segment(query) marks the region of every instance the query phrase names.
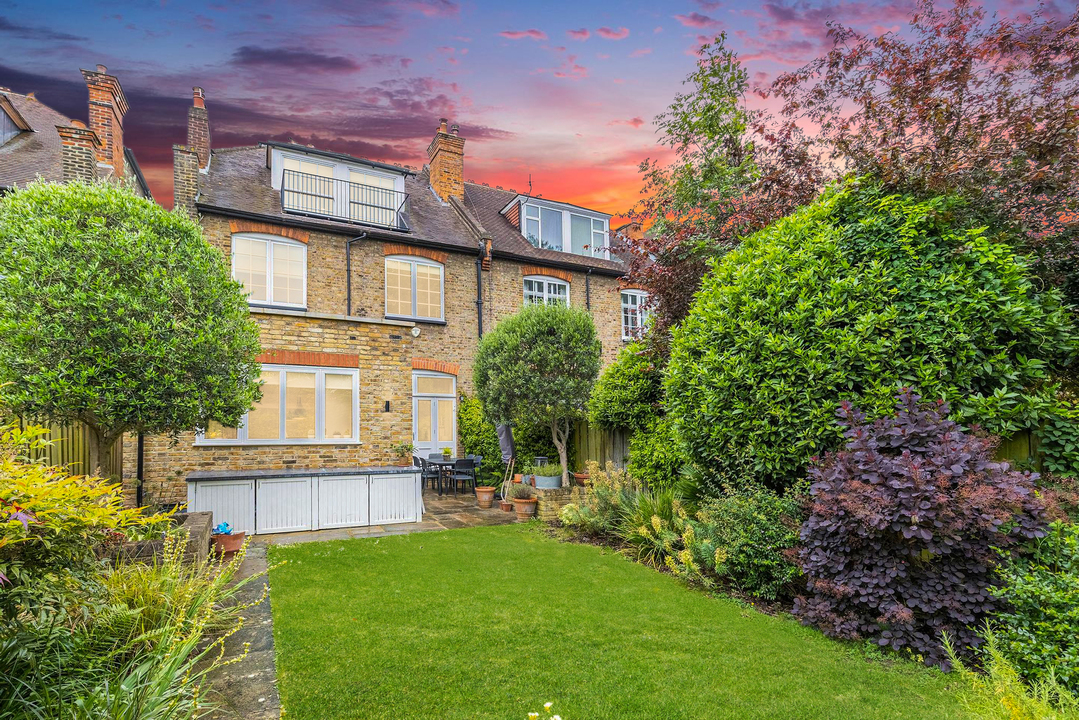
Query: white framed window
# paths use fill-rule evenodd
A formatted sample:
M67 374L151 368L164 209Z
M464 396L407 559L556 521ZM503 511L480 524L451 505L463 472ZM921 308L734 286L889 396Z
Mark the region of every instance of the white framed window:
M289 155L285 155L282 159L283 168L286 175L283 203L286 208L299 211L327 215L334 215L334 186L335 164L312 159Z
M602 216L559 209L525 201L522 205L522 233L531 244L538 248L570 253L590 257L609 258L608 219Z
M646 307L648 297L648 293L638 290L627 289L621 291L622 325L622 340L632 340L640 337L645 329L649 313Z
M525 276L523 283L525 305L536 304L557 304L569 305L569 283L559 279L545 276Z
M248 302L252 304L276 305L290 307L306 307L306 245L295 241L270 235L245 233L232 236L232 277L243 284L248 293Z
M410 256L392 256L385 259L385 312L387 316L414 319L437 320L444 320L444 295L443 291L444 269L441 264L431 260Z
M396 189L396 180L393 176L367 169L349 168L349 217L353 220L388 226L397 226L396 214L399 194Z
M345 444L359 442L359 373L357 369L266 364L262 366L263 399L242 417L238 428L230 428L214 423L196 435L196 445L244 445Z

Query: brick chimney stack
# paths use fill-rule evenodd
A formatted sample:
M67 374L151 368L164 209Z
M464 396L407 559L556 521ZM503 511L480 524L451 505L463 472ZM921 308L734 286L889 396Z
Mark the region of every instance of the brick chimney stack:
M465 139L458 136L459 128L455 123L448 133L447 129L448 119L441 117L438 129L427 150L430 161L429 165L431 186L441 199L448 202L451 196L463 201L464 196L463 177L464 149Z
M72 120L69 126L56 126L61 142L61 158L62 178L64 182L81 181L89 182L97 179L97 154L102 145L95 132L78 120Z
M202 87L193 87L193 105L189 108L188 119L187 146L197 154L199 169L204 169L209 165L211 142L207 110L205 106L205 95Z
M97 164L102 171L100 175L111 175L122 179L125 175L123 130L123 119L129 108L121 86L116 77L108 74L105 65L97 64L95 71L81 69L89 91L89 129L95 133L100 142L96 149Z

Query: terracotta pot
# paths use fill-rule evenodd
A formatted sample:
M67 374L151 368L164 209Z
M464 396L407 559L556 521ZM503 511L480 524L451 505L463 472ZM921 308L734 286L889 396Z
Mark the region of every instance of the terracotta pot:
M475 488L476 497L479 507L484 509L491 508L493 501L496 488L492 486L479 486Z
M232 553L238 551L242 546L245 539L245 532L238 532L230 534L216 534L212 536L214 541L215 551L218 554Z
M513 506L512 502L506 501L504 500L500 500L499 503L501 510L505 512L509 512L513 510Z
M516 473L513 478L513 483L518 484L522 482L522 474L520 473Z
M536 514L537 502L536 498L528 498L524 499L514 498L513 500L518 522L526 522Z
M587 487L590 477L589 473L574 473L573 475L579 486L583 487Z

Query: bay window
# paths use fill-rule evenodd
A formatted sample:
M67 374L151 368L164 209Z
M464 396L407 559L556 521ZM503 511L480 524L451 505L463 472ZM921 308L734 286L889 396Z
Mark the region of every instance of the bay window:
M263 397L241 420L238 428L228 428L214 422L196 437L196 445L318 444L354 443L359 441L359 384L358 369L273 365L262 365Z
M301 243L273 236L257 234L237 234L232 237L232 277L243 284L248 293L248 302L254 304L277 305L291 307L304 307L306 303L306 246Z
M622 339L627 340L639 338L644 330L648 317L648 312L645 307L648 299L648 294L638 290L622 290L621 295L622 319Z
M569 306L569 284L564 281L544 276L526 276L524 280L524 305L537 304L560 304Z
M444 320L443 285L444 270L442 265L433 261L409 256L409 257L388 257L385 262L385 312L387 316L413 319Z

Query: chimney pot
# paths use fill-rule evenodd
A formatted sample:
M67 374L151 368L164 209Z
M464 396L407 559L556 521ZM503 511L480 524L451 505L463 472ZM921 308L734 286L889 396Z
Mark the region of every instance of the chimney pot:
M197 86L193 88L193 103L195 107L205 107L205 96L203 88Z
M70 122L71 126L84 129L86 127L85 123L78 120L72 119Z
M97 64L96 67L96 71L100 73L105 73L107 72L107 68L105 65L101 64Z
M448 120L447 118L440 118L438 132L442 133L446 133Z
M455 136L457 136L459 132L459 125L455 123L451 127L451 134Z

